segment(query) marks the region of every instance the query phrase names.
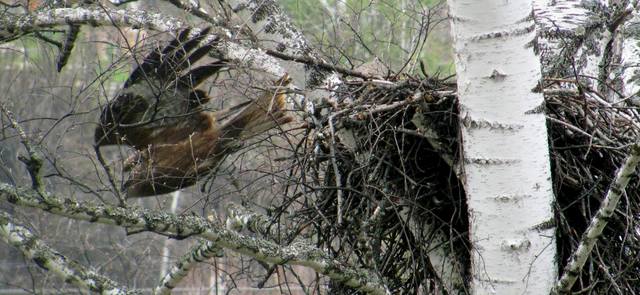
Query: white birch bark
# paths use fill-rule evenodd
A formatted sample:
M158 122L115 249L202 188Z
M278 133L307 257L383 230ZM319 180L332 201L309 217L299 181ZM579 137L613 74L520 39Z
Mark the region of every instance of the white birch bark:
M263 48L269 48L288 55L311 58L323 62L322 58L311 46L309 42L299 29L294 25L288 15L284 13L276 1L272 0L231 0L226 1L241 18L245 19L246 24L250 26L254 32L259 33L259 38L268 41L261 44ZM293 63L283 63L288 73L295 79L295 84L307 89L322 85L319 89L305 95L313 101L318 101L322 99L327 99L332 102L336 100L333 93L328 93L323 89L334 90L342 83L342 79L337 73L328 71L320 67ZM298 76L305 77L305 81L299 81ZM313 107L304 105L305 109Z
M637 16L633 16L633 12L637 9L638 1L613 0L597 2L590 2L575 0L554 1L548 0L534 0L534 16L539 32L538 45L541 49L541 60L545 78L572 78L577 77L582 86L590 87L595 91L599 91L602 97L590 97L591 93L586 94L588 99L598 100L603 98L609 103L617 103L622 99L628 98L626 93L633 93L636 87L626 82L633 80L633 70L637 62L637 47L635 37L627 31L633 22L628 21L633 17L637 20ZM567 85L575 89L575 85Z
M540 47L544 49L542 56L545 78L576 77L584 93L584 99L612 110L601 114L600 121L615 125L620 118L637 126L637 108L615 108L627 105L638 106L637 90L638 86L634 71L638 58L637 33L633 34L633 23L637 21L638 1L613 0L605 1L579 1L575 0L555 1L535 0L535 18L541 34L538 40ZM597 213L593 215L589 225L564 268L552 294L570 294L575 281L583 274L582 270L607 223L614 215L616 206L630 177L634 172L638 159L638 147L635 143L631 148L631 154L619 170ZM620 144L620 139L603 143L607 145ZM577 84L562 85L571 89L578 89ZM638 140L633 137L628 139L631 143ZM618 293L622 292L616 288Z
M547 137L542 94L531 92L541 77L539 60L529 45L535 36L531 1L497 1L449 0L454 42L460 110L462 143L465 175L465 186L470 214L470 238L473 244L472 255L472 288L474 294L545 294L549 292L556 277L554 234L552 229L541 227L553 218L551 205L553 201Z
M140 28L162 31L174 31L186 26L186 23L181 20L156 13L132 9L88 8L79 7L75 8L58 8L25 15L15 15L0 18L0 38L15 38L23 34L41 29L74 24L90 24L94 26L110 26ZM239 66L247 68L258 69L280 78L285 72L278 60L266 54L263 50L250 48L238 43L224 40L216 49L221 53L222 57L234 61ZM199 31L194 29L192 35Z

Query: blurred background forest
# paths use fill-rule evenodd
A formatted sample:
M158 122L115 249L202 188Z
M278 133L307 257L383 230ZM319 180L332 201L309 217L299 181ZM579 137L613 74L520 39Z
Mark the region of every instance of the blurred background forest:
M162 33L103 27L95 28L87 26L82 28L68 63L59 74L56 70L57 48L43 42L43 38L60 38L53 32L44 36L27 36L11 42L0 44L0 99L10 107L31 138L37 140L46 159L45 178L49 188L69 198L113 201L114 197L102 167L95 161L92 145L93 133L99 110L121 87L132 68L130 47L147 39L166 40L170 37ZM415 74L424 71L431 75L448 76L453 73L451 41L444 3L430 0L385 0L377 1L355 0L322 0L316 1L284 0L279 2L310 41L329 63L362 70L374 60L389 72ZM130 287L149 291L167 269L194 241L176 241L148 233L127 236L122 230L101 225L84 223L0 204L4 210L21 217L43 239L56 249ZM208 216L210 211L222 212L223 205L228 202L248 203L258 208L268 208L270 204L279 202L279 174L289 173L288 168L269 161L276 157L274 146L287 147L276 139L268 138L251 146L247 152L227 160L214 177L190 189L174 194L172 198L151 198L132 202L141 206L184 214ZM283 292L300 292L292 289L283 291L284 284L268 274L269 269L229 252L222 257L203 263L175 293L203 294L229 291L233 294L279 294ZM0 294L59 294L77 292L25 259L19 251L0 242ZM29 183L28 174L16 155L23 153L17 139L8 129L8 122L0 122L0 181L20 185ZM222 105L251 95L256 83L250 71L223 74L209 88L219 98L216 103ZM170 14L190 21L196 27L198 20L165 2L151 0L130 3L125 6ZM108 162L115 163L127 152L125 148L110 148L105 152ZM289 277L305 281L315 279L310 272L300 278ZM199 3L204 7L215 7L215 3Z

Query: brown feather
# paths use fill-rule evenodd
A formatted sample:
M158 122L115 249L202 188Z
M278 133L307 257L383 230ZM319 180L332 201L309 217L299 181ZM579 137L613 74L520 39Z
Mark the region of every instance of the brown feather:
M275 90L267 92L256 100L244 105L215 113L208 111L201 105L211 100L203 90L195 89L198 85L228 65L224 60L200 66L192 66L213 48L217 39L193 51L210 29L205 30L188 40L189 30L184 30L164 49L154 51L147 56L142 64L134 70L123 86L123 91L103 109L100 118L100 126L96 128L94 138L97 146L114 144L129 145L135 149L134 154L124 160L124 170L130 172L124 187L128 197L143 197L168 193L193 185L201 178L211 173L225 156L238 150L245 140L274 128L291 120L286 114L284 88L290 80L287 74L275 83ZM216 114L226 117L226 113L234 113L220 126Z
M279 90L272 93L267 93L257 100L249 104L234 117L222 126L218 126L212 113L207 113L207 121L202 123L198 131L190 134L187 138L177 137L172 137L163 144L150 144L145 150L141 150L142 155L132 169L129 179L125 184L128 197L143 197L169 193L193 185L200 179L213 171L222 159L227 155L236 151L241 145L244 140L288 122L292 119L284 113L285 95L283 91ZM161 131L168 136L174 131L168 129Z

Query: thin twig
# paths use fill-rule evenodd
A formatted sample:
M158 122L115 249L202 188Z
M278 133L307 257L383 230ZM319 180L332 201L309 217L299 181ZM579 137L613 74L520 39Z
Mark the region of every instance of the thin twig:
M367 79L374 79L375 77L367 75L358 71L353 70L338 66L327 63L321 60L309 57L303 56L296 56L290 55L273 50L269 49L265 51L267 54L280 59L289 61L293 61L310 65L316 66L326 70L334 71L345 75Z
M120 192L117 185L116 186L115 178L111 169L105 160L100 150L100 146L94 145L94 149L98 160L101 166L105 172L107 176L107 178L113 189L113 191L119 202L119 205L123 207L128 207L125 199Z

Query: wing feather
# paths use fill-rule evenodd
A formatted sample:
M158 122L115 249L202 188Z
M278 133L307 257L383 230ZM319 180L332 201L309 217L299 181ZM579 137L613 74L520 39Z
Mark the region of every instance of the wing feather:
M124 88L128 88L139 82L144 78L162 81L165 86L176 80L176 78L181 72L200 59L213 48L217 41L217 39L198 49L191 54L189 54L210 32L212 28L208 27L199 32L197 35L188 40L190 29L186 29L180 32L177 37L161 50L159 48L148 54L140 65L135 68L124 85Z
M218 62L191 69L191 66L212 50L219 40L218 38L197 49L198 46L211 30L210 26L202 30L193 37L189 39L190 29L182 30L166 47L157 49L148 54L140 65L133 70L123 87L123 91L107 105L103 109L100 119L100 125L95 132L94 139L97 145L125 144L137 147L141 147L156 140L167 141L158 137L167 133L158 129L177 130L185 136L197 129L202 128L200 112L204 110L201 106L210 99L205 92L195 87L224 67L224 62ZM144 80L150 83L139 83ZM188 69L188 73L182 73Z

